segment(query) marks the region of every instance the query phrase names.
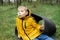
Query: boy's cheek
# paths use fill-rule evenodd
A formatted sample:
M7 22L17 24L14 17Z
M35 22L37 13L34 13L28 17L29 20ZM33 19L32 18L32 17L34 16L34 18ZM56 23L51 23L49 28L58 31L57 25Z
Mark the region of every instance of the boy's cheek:
M18 15L19 19L20 18L26 17L23 15Z

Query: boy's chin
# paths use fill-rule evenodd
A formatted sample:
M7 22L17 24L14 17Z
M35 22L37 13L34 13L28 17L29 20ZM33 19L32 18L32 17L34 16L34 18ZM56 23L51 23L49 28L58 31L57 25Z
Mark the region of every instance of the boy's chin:
M25 18L23 17L17 16L19 17L17 18Z
M20 16L18 16L18 18L23 18Z

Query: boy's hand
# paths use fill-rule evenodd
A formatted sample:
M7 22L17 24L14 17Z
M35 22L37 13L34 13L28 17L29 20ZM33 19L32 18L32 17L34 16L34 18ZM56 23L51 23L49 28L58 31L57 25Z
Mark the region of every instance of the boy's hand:
M18 38L18 40L22 40L22 38Z
M40 30L43 31L45 27L44 27L43 23L40 27Z

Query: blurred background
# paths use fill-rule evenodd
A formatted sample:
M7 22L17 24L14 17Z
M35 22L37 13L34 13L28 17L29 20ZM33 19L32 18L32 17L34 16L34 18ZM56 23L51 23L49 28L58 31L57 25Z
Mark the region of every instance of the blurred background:
M27 6L31 11L32 9L32 13L35 13L47 18L50 19L56 24L57 30L55 34L53 36L55 39L60 40L60 0L0 0L0 40L16 40L15 35L15 29L16 23L15 23L17 15L17 10L18 6L22 5Z

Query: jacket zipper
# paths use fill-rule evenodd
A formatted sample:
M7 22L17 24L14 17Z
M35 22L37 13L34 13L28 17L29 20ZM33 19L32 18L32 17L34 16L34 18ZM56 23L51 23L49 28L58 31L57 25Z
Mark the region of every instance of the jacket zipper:
M22 28L24 31L24 32L29 39L30 40L31 40L28 35L27 35L23 26L23 18L22 21ZM26 21L25 23L25 29L26 27Z

